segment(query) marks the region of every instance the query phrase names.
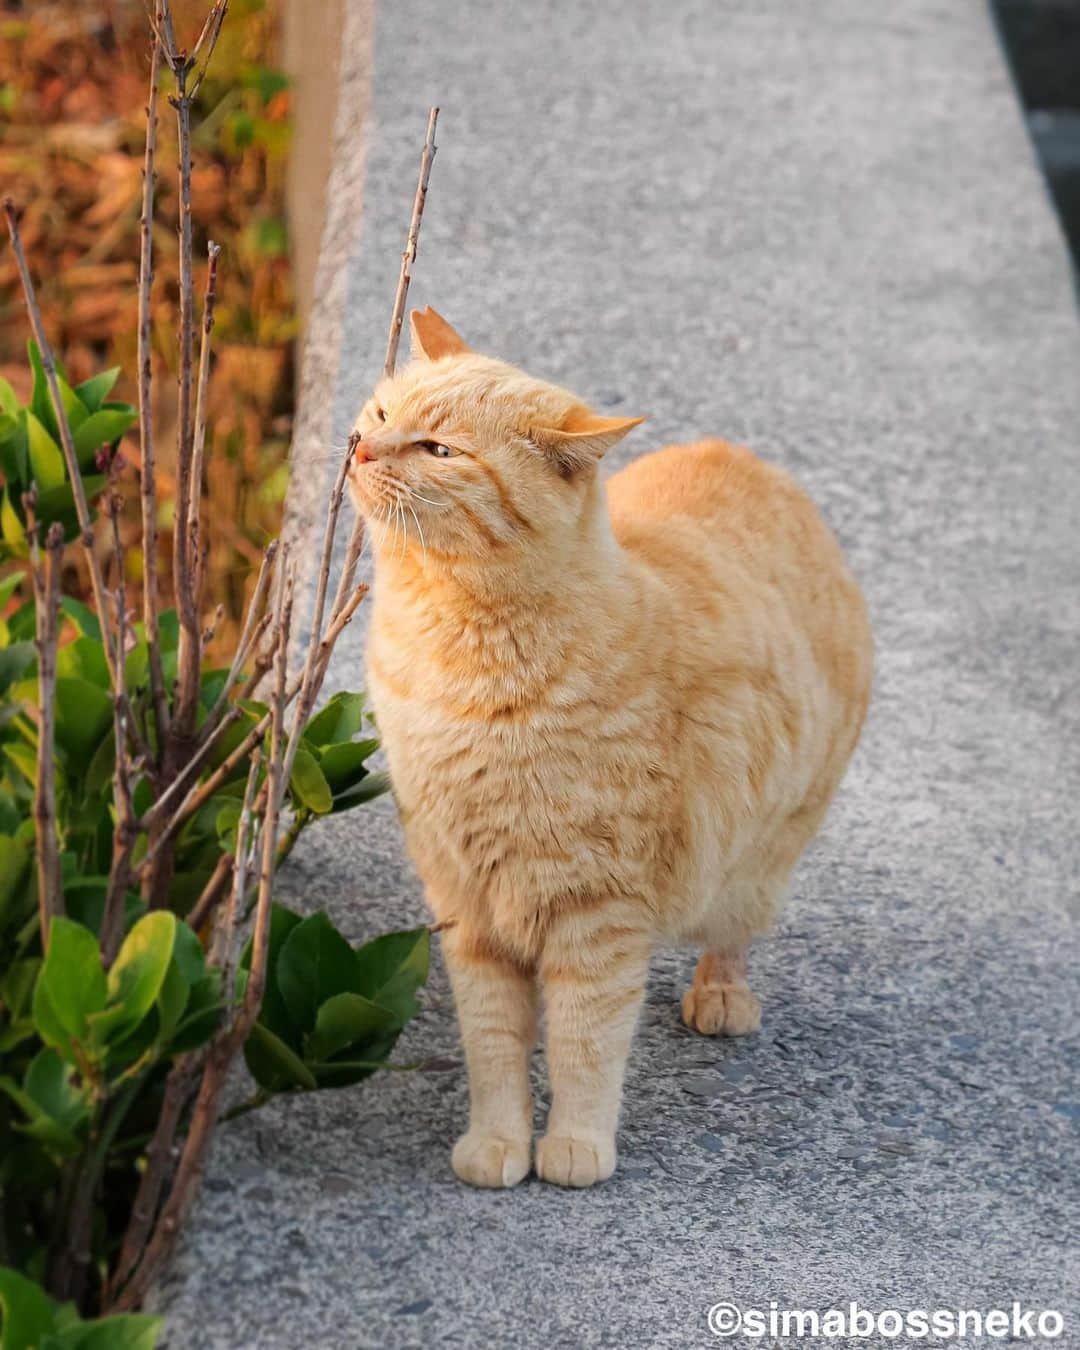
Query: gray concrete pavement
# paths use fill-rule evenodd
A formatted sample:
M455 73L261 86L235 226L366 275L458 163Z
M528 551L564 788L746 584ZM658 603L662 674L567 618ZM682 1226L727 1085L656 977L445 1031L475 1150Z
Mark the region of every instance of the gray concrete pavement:
M586 6L424 2L378 9L362 222L351 263L338 377L317 391L327 437L340 439L378 369L427 102L445 107L413 300L441 309L475 344L578 389L602 410L652 414L619 455L712 431L747 443L796 472L840 535L870 597L880 656L876 697L864 742L821 839L800 868L788 916L751 962L766 1014L759 1036L719 1045L688 1034L676 1014L692 955L660 955L629 1076L619 1173L594 1192L568 1194L531 1181L510 1194L467 1191L449 1173L449 1148L465 1117L465 1088L446 983L440 969L400 1056L439 1055L438 1072L384 1076L355 1090L280 1103L223 1130L196 1218L161 1294L172 1347L709 1346L704 1309L721 1299L748 1307L1010 1307L1060 1308L1071 1322L1059 1343L1080 1347L1076 1237L1080 1215L1077 940L1080 881L1077 642L1080 625L1080 338L1065 254L984 7L976 0L912 0L904 6L774 0L604 0ZM326 909L357 939L423 914L389 802L312 831L280 884L284 899ZM293 476L293 529L307 540L332 469L309 434ZM336 659L337 685L362 682L362 623Z

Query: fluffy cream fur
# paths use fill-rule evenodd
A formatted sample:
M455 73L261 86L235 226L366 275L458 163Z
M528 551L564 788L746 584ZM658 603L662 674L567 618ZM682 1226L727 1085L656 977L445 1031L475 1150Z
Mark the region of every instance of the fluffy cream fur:
M540 1177L563 1185L589 1185L612 1174L622 1081L653 946L659 939L694 944L704 952L682 1006L685 1022L708 1035L756 1030L761 1012L745 978L748 944L774 922L793 866L821 822L858 738L871 691L871 638L863 601L830 531L787 474L720 440L677 446L643 457L602 486L598 460L637 420L598 417L570 393L471 351L445 321L431 311L413 316L413 362L381 385L359 417L350 485L375 542L376 583L368 661L369 683L410 851L443 935L470 1078L471 1120L452 1157L457 1174L474 1185L509 1186L525 1177L533 1160L528 1066L542 1000L553 1106L533 1162Z

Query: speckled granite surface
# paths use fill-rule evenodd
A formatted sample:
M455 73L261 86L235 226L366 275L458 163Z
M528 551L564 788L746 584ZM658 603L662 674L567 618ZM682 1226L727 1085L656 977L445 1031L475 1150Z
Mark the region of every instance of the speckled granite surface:
M798 473L840 535L869 594L879 645L879 685L865 740L821 839L801 867L786 920L751 962L766 1016L759 1036L718 1045L683 1030L676 1007L692 955L660 955L629 1076L618 1174L595 1192L565 1193L531 1181L512 1193L468 1192L451 1177L448 1151L465 1115L465 1084L442 970L400 1054L439 1056L435 1072L387 1076L357 1090L278 1104L223 1131L196 1218L161 1294L172 1347L708 1346L705 1308L722 1298L747 1307L1009 1307L1014 1299L1066 1313L1065 1345L1080 1345L1076 1241L1080 1218L1077 934L1080 882L1077 638L1080 631L1080 338L1063 249L985 11L977 0L914 0L901 7L832 0L797 7L779 0L600 0L587 6L417 2L378 9L362 227L352 263L339 377L323 391L338 440L378 369L427 102L445 106L413 300L436 305L477 344L578 388L603 410L653 414L620 453L711 431L744 441ZM423 913L387 801L313 833L280 884L285 899L327 909L357 938ZM307 448L296 468L292 507L302 541L329 481L321 448ZM362 622L341 647L333 679L348 686L361 681Z

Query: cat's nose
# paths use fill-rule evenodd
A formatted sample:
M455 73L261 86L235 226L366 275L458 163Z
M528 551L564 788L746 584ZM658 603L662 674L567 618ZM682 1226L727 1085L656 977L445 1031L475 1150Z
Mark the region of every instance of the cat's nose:
M361 464L373 462L376 458L376 456L371 448L365 445L359 434L354 433L352 454L354 464Z

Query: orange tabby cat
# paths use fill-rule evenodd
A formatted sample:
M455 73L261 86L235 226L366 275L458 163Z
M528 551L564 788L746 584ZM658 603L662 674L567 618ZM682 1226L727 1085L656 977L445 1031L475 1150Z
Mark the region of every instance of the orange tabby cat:
M457 1176L479 1186L513 1186L530 1171L533 1111L527 1072L542 998L553 1106L534 1157L537 1175L554 1183L584 1187L611 1175L624 1069L643 995L650 950L659 939L691 943L705 950L681 1008L686 1024L706 1034L742 1035L759 1027L760 1007L746 980L747 947L775 920L792 868L819 826L858 738L871 691L872 648L864 602L833 537L808 499L781 470L717 439L647 454L602 486L596 469L602 455L642 419L597 416L570 393L471 351L444 319L429 310L412 314L413 362L379 386L358 419L350 485L374 540L376 582L368 660L370 688L410 851L443 934L470 1079L470 1122L452 1153Z

